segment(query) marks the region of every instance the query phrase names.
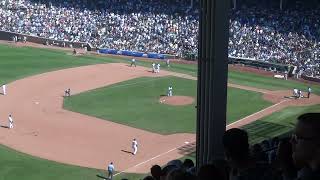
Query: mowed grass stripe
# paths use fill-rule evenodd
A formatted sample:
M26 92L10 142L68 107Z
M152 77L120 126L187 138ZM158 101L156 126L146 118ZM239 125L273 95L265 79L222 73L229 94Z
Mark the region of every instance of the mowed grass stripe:
M290 107L286 108L282 111L276 112L269 116L263 118L250 124L244 126L243 129L247 130L249 134L251 144L252 143L256 143L261 141L262 140L267 139L284 134L288 133L288 132L292 131L296 123L296 120L298 116L304 113L311 112L320 112L320 105L313 105L315 106L301 107Z

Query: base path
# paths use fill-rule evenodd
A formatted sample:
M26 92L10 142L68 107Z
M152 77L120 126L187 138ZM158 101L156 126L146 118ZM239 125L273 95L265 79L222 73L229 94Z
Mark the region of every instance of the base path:
M0 114L1 124L7 124L8 114L12 114L15 126L14 129L0 128L0 143L22 152L46 159L52 160L69 164L101 169L105 169L109 162L113 161L118 171L127 170L129 172L146 173L155 162L163 163L180 156L175 153L161 157L161 161L155 157L177 147L185 145L185 142L195 141L195 134L180 134L165 136L107 121L62 109L64 90L71 87L71 94L83 92L127 80L144 76L162 76L166 73L156 74L148 72L146 68L140 67L129 67L125 64L102 64L61 70L38 75L19 80L8 84L6 96L0 95ZM140 144L137 155L134 156L126 151L132 151L131 146L131 142L133 138L137 138ZM127 168L136 166L137 164L141 164L131 170ZM150 161L153 157L155 161Z
M158 164L162 165L170 160L182 157L184 152L188 152L193 149L195 140L195 134L177 134L165 136L134 128L74 112L62 109L64 90L71 87L71 94L79 93L131 79L145 76L154 77L171 75L193 79L193 78L180 74L163 71L158 74L150 73L148 68L140 67L128 67L128 65L119 63L95 65L66 69L33 76L10 83L7 88L7 96L0 95L0 114L1 124L7 124L7 120L8 114L12 114L14 120L15 128L10 130L6 128L0 128L0 143L19 151L39 157L64 163L100 169L105 169L107 165L110 161L114 161L117 171L126 172L144 173L149 172L150 167L154 164ZM283 94L288 95L289 91L285 91L277 92L261 90L253 88L252 90L265 93L265 98L270 99L276 103L283 100ZM307 105L320 103L320 98L313 95L312 99L293 100L287 99L283 107L294 104ZM133 138L137 138L140 145L137 156L130 155L131 147L131 142ZM256 119L254 115L249 118L238 121L237 127ZM250 90L250 87L241 87L236 87Z

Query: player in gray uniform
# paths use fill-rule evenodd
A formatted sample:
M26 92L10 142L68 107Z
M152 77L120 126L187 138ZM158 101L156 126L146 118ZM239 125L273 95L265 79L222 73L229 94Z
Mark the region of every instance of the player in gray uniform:
M108 166L107 168L108 174L108 179L111 180L112 180L114 171L114 166L112 161Z

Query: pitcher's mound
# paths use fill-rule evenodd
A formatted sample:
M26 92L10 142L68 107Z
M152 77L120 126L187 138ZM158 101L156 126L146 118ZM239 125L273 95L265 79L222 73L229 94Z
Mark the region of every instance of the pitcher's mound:
M159 99L159 102L165 104L177 106L188 105L193 103L194 102L194 98L193 97L185 96L175 96L167 97L169 96L164 96Z

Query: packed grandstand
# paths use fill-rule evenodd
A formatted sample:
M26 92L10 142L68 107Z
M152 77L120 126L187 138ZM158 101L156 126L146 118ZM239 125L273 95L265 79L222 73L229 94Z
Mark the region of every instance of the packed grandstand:
M58 0L54 1L36 0L0 0L0 30L14 32L65 41L91 43L94 47L145 52L151 52L176 55L183 58L189 54L197 54L198 48L198 37L199 13L198 2L164 0L149 0L145 1L137 0L126 1L122 0L89 1L81 0ZM288 7L283 10L256 5L247 6L239 3L238 8L230 10L230 25L229 56L240 58L251 58L269 62L273 62L298 66L307 76L320 76L320 57L319 24L320 14L317 8L310 9L303 7Z

